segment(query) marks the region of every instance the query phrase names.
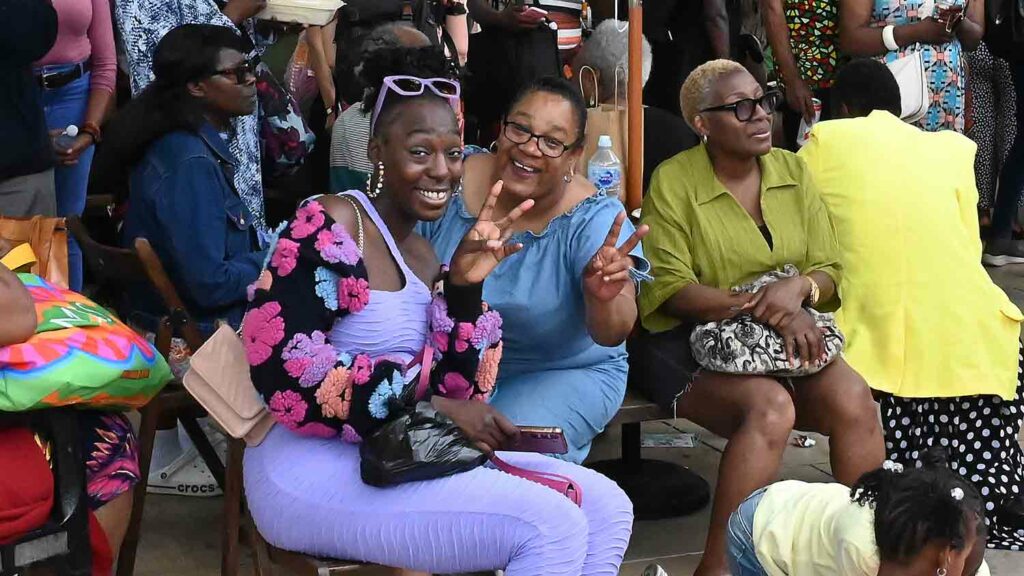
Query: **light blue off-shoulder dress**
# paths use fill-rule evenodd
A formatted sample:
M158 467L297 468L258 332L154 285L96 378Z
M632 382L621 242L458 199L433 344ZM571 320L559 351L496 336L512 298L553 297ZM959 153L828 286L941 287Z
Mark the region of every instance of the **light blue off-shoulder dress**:
M626 346L604 347L594 342L587 330L581 281L583 270L605 240L617 214L625 210L620 201L599 192L553 220L542 234L520 233L511 240L523 243L524 249L502 262L484 282L484 300L503 316L504 351L491 404L518 425L561 426L567 438L570 452L562 458L579 464L587 457L593 438L602 431L620 407L625 392L627 376ZM450 260L458 244L477 219L466 210L461 194L454 195L444 216L436 222L420 223L418 231L431 241L442 263ZM639 245L634 251L634 278L642 279L650 268ZM620 246L635 229L627 220L620 233Z

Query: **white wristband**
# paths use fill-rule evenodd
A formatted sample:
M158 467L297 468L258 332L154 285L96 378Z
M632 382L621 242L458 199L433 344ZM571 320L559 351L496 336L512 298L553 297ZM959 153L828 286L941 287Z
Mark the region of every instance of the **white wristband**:
M887 25L882 30L882 39L885 46L889 51L897 51L901 48L896 41L894 31L896 26L892 25Z

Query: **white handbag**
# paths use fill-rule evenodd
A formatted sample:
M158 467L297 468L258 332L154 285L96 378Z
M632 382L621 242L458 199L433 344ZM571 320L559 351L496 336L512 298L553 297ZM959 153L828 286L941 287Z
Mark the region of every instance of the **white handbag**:
M923 55L918 44L914 51L892 62L886 64L896 79L900 89L901 101L901 113L900 118L906 122L913 123L924 117L930 105L930 96Z

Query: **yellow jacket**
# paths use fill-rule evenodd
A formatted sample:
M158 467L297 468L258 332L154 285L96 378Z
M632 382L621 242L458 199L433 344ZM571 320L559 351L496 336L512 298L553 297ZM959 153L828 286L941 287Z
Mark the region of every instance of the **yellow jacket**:
M952 131L929 133L905 123L889 113L877 111L867 117L819 123L812 131L810 142L800 151L818 185L836 228L844 274L840 287L841 305L836 318L847 339L845 358L875 389L909 398L997 395L1008 400L1013 399L1017 378L1021 312L992 281L982 266L977 211L978 194L974 177L975 143Z

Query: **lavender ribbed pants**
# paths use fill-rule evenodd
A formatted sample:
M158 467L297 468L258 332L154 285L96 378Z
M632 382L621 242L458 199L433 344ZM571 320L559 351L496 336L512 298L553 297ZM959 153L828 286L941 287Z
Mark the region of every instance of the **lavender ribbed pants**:
M583 493L582 509L547 487L485 467L450 477L381 489L366 485L360 480L358 447L340 441L301 437L277 425L259 447L246 449L244 462L246 495L251 512L261 534L274 546L313 555L348 559L435 573L458 573L504 569L506 576L617 575L632 530L632 504L616 484L593 471L552 458L534 454L500 453L501 458L523 468L567 475L579 484Z

